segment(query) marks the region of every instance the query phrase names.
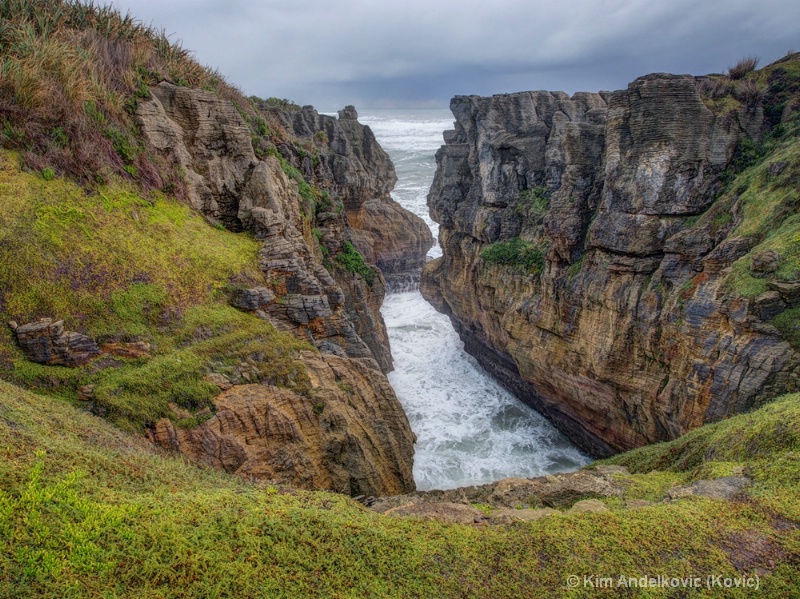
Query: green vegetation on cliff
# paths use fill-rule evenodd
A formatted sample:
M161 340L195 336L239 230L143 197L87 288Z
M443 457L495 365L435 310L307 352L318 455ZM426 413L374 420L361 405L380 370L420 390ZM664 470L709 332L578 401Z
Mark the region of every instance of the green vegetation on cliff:
M797 214L800 199L796 187L800 179L800 121L796 120L781 127L779 135L772 135L761 143L751 165L732 181L730 189L718 202L724 210L731 210L734 203L738 203L736 225L732 233L738 237L748 240L754 246L750 252L735 262L729 280L730 288L743 297L754 298L770 290L770 284L796 283L800 278L800 219Z
M306 391L309 385L301 363L294 357L298 350L311 348L287 333L280 333L269 323L228 306L228 292L234 288L256 284L263 276L258 269L258 242L248 234L236 234L210 227L201 217L182 204L157 193L148 198L124 184L105 186L90 194L61 177L48 182L35 174L20 172L17 156L0 152L0 321L25 323L40 317L63 318L67 330L81 331L104 343L149 343L151 357L114 357L104 369L92 364L77 368L36 364L25 359L8 327L0 327L0 368L5 378L74 400L81 386L94 385L93 410L124 427L140 430L162 417L172 416L170 402L193 413L213 406L212 400L220 389L203 378L211 371L233 376L241 362L248 362L250 378Z
M376 275L375 270L366 263L363 257L353 245L350 241L346 241L341 252L335 258L337 264L347 271L358 275L365 280L368 285L372 285Z
M540 248L528 242L524 241L519 237L514 237L506 241L496 242L486 247L481 253L481 257L490 264L497 264L528 272L535 275L540 274L545 267L545 252Z

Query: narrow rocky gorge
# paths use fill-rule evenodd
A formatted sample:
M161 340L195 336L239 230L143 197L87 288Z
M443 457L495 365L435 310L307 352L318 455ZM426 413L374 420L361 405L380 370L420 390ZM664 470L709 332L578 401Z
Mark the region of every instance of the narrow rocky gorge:
M765 160L758 184L785 195L783 200L756 209L752 181L730 183L755 148L796 118L798 84L779 62L765 70L760 93L747 95L732 83L721 100L708 92L719 78L656 74L637 79L624 90L608 93L527 92L489 97L459 96L450 101L456 128L445 133L428 202L433 217L439 224L443 256L424 267L421 285L423 295L450 318L469 351L490 372L525 401L542 412L586 451L601 456L678 436L705 423L751 409L774 396L799 388L800 355L775 322L800 304L800 274L794 267L795 249L767 241L797 209L800 166L792 155ZM783 60L786 66L799 59L795 54Z

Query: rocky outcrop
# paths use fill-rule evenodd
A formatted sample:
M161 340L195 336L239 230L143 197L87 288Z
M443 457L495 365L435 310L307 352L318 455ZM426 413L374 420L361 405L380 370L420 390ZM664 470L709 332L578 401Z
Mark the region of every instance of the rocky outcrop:
M336 252L348 238L349 228L343 215L322 214L319 223L311 221L317 217L305 212L297 181L290 177L280 160L274 156L256 157L247 125L231 103L209 92L179 87L165 82L153 88L151 101L138 103L137 116L145 137L154 148L169 157L185 175L190 204L214 222L220 222L232 230L250 230L264 241L259 259L267 282L258 291L236 290L231 303L246 310L251 303L255 311L323 348L342 352L351 357L376 359L385 372L391 369L391 356L384 330L368 336L369 344L357 331L384 329L377 310L382 302L384 290L380 282L361 294L370 298L346 307L347 294L324 266L312 236L312 224L323 226L334 220L332 244ZM369 182L374 188L391 189L396 179L389 161L389 171L373 173ZM351 183L360 190L367 182L350 178L342 180L342 188ZM346 272L339 276L346 287L358 286ZM349 299L364 300L352 291Z
M567 509L580 500L616 497L621 496L625 486L618 476L628 474L627 468L618 466L598 465L591 468L569 473L564 473L528 479L520 478L506 478L493 483L446 490L418 491L400 496L378 498L371 506L374 511L387 512L398 507L426 503L446 503L487 505L496 508L544 508Z
M16 336L17 342L28 360L44 364L74 367L85 364L92 358L100 354L100 349L94 339L80 333L69 331L65 331L63 321L54 321L48 317L34 322L22 325L18 325L14 322L9 323Z
M749 299L738 296L729 286L730 267L760 241L734 233L743 219L741 201L724 189L723 175L761 133L765 113L760 103L731 102L721 109L698 93L698 80L689 76L652 75L635 80L626 90L601 94L532 92L490 97L455 97L451 103L457 129L446 133L429 199L432 217L439 222L443 257L425 267L421 287L426 298L450 316L468 351L518 396L543 413L586 450L598 456L674 437L700 425L750 408L771 397L797 388L800 357L767 321L799 302L786 292ZM755 268L772 268L766 256Z
M137 119L147 142L185 175L187 201L210 221L236 231L250 231L263 242L259 255L261 281L246 277L242 285L233 281L229 302L313 343L325 357L304 356L309 376L319 384L311 392L321 398L319 405L286 390L262 386L233 386L217 399L217 416L193 430L182 430L162 420L153 438L199 460L247 475L305 487L364 493L395 493L412 489L413 436L401 407L384 375L392 365L387 333L379 311L387 286L379 267L393 274L404 260L420 265L428 246L408 234L418 219L395 204L387 210L394 222L368 223L356 219L365 206L393 205L388 195L396 180L393 166L368 129L355 120L355 110L346 109L339 119L319 115L313 108L265 114L272 119L283 119L297 133L265 151L257 137L231 103L205 91L177 87L165 82L153 87L151 100L138 103ZM364 227L382 227L383 238L368 241ZM362 248L365 262L353 248Z
M98 345L95 339L87 335L72 331L65 331L63 320L54 321L50 318L44 318L35 322L19 325L12 320L9 324L15 335L18 344L27 359L33 362L50 365L60 365L74 368L85 365L100 356L112 356L135 359L142 358L150 358L150 344L142 341L132 342L111 342Z
M562 510L579 511L606 511L607 507L599 499L622 498L627 485L624 476L629 474L626 467L599 465L592 468L571 473L528 479L510 478L484 485L465 487L450 490L422 491L390 497L381 497L369 502L371 510L388 515L434 519L467 524L509 524L515 522L535 520L557 514Z
M319 180L323 188L342 201L353 244L370 264L375 264L382 272L390 289L404 288L417 283L427 252L434 243L432 235L424 221L395 202L390 195L396 181L396 175L390 158L377 142L370 128L359 123L356 109L350 106L339 112L339 118L319 114L313 107L307 106L298 111L282 113L281 117L300 139L314 140L322 147L317 164L310 158L301 164L306 174Z
M152 100L139 102L137 106L137 119L147 141L158 151L170 159L174 167L185 179L189 204L202 213L225 224L231 230L242 231L242 224L238 214L239 203L248 175L256 165L256 161L247 125L231 103L210 92L163 83L151 88Z
M196 460L249 478L308 489L329 490L353 495L366 494L397 494L413 488L412 463L414 437L409 428L401 407L386 379L376 381L376 373L369 363L330 355L306 353L302 356L314 388L313 397L301 396L287 389L255 384L234 386L217 397L215 416L193 428L177 428L170 420L162 419L151 434L157 443L178 450Z

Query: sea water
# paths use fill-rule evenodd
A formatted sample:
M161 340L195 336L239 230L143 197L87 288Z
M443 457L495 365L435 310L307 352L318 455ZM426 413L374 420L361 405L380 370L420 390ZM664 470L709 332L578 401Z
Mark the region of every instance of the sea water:
M579 451L540 414L525 405L502 387L466 352L448 317L435 311L417 291L387 295L382 311L387 327L394 359L394 369L389 378L417 436L414 475L418 489L445 489L492 482L505 477L531 477L577 469L589 460ZM403 206L424 219L437 237L438 227L429 217L426 201L435 170L435 152L443 143L442 132L453 127L452 115L445 109L383 110L363 111L358 121L370 127L395 164L398 180L392 195ZM437 244L429 254L431 258L442 254Z

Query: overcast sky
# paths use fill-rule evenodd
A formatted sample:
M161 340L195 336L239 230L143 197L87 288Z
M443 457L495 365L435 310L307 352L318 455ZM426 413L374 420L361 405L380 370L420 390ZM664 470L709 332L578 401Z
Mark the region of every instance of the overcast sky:
M789 49L800 50L800 0L526 0L274 0L114 0L117 8L172 34L204 64L217 69L248 95L285 98L326 111L352 104L365 109L386 106L447 106L453 94L490 94L529 90L597 91L619 89L638 76L653 72L705 74L722 71L747 55L759 56L763 65L782 57Z

